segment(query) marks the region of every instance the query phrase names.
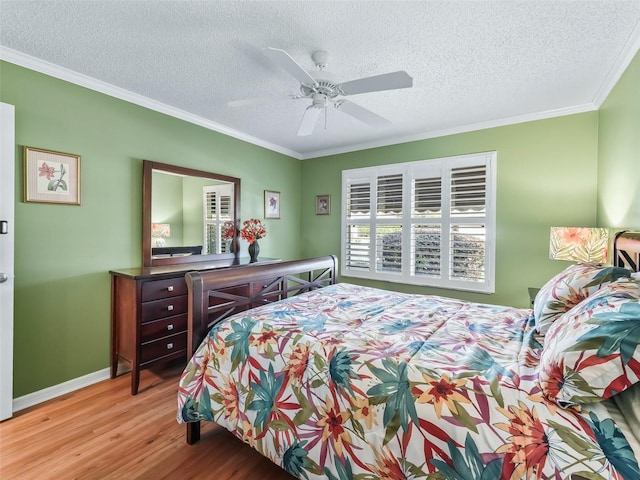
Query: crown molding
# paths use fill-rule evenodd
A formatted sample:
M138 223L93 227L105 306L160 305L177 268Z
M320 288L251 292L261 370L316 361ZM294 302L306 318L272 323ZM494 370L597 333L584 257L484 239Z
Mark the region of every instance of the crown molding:
M598 108L602 105L640 50L640 21L635 27L621 52L615 60L611 68L594 97L593 102Z
M158 112L255 145L298 159L302 158L300 153L289 149L263 140L182 110L96 79L9 48L0 46L0 59L19 66L86 88Z
M446 129L437 130L387 139L361 143L337 148L311 151L302 153L277 145L179 109L59 66L0 45L0 59L122 100L147 108L269 150L301 160L305 160L363 150L388 146L515 124L598 110L630 64L640 49L640 21L634 29L623 49L614 62L605 79L596 93L592 102L575 106L497 119Z
M528 122L593 111L599 109L593 102L581 105L515 116L508 117L456 127L448 129L436 130L428 132L400 137L396 137L391 141L377 140L379 141L366 142L342 148L320 150L304 153L301 160L305 160L374 148L389 146L457 134L511 125Z

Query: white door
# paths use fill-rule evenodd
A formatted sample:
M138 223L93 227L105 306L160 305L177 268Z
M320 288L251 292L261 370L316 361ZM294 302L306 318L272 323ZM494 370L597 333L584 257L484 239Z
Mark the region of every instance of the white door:
M14 197L15 171L15 129L14 106L0 102L0 421L12 417L13 389L13 327L14 317L13 312L14 290Z

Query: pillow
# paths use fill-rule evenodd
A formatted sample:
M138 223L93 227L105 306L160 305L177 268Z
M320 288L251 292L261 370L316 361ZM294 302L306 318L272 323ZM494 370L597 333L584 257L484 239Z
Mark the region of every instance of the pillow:
M615 403L618 408L623 415L628 425L630 426L632 434L636 437L637 443L640 447L640 411L638 407L640 404L640 383L637 383L619 395L615 395L611 401Z
M587 263L579 263L570 266L547 282L539 291L534 301L534 312L535 324L537 332L543 335L547 332L552 323L563 314L602 287L619 278L630 277L631 271L618 267L605 267L599 264Z
M546 336L540 362L539 380L541 389L547 397L563 407L600 401L623 391L640 380L640 283L629 279L621 279L607 285L561 316L550 328Z

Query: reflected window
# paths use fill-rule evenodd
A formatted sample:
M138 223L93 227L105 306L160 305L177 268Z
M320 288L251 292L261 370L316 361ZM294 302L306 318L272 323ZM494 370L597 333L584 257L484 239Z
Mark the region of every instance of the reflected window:
M222 240L224 222L232 221L234 217L233 206L233 184L226 185L215 185L203 187L203 212L204 240L203 244L205 249L204 254L211 254L230 253L231 245L230 241Z

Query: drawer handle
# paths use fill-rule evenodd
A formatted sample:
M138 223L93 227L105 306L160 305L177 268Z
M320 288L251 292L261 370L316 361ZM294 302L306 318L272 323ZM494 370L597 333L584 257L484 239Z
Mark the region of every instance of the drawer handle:
M169 311L173 311L174 307L173 305L168 305L167 310Z
M167 287L167 289L169 292L173 292L174 291L174 287L175 286L171 285Z
M168 350L173 349L174 344L173 343L169 343L168 342L167 347Z
M168 324L167 326L167 330L173 330L174 327L173 324Z

